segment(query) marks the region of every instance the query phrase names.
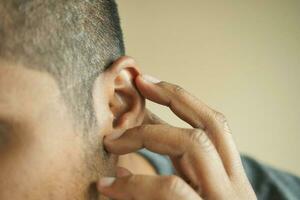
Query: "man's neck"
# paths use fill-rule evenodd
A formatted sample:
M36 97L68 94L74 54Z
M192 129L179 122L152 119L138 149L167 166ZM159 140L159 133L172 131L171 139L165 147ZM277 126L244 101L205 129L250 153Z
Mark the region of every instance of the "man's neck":
M154 175L157 175L157 173L154 167L142 156L136 153L131 153L119 157L119 159L118 166L123 167L127 169L134 174Z

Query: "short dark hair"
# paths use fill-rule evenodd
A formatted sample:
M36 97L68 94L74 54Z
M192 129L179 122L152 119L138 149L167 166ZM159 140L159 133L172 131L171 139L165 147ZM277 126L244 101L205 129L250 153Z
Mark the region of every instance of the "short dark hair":
M95 118L92 102L92 87L96 77L102 72L115 60L119 57L125 54L122 32L120 24L117 6L114 0L5 0L0 1L0 59L18 63L26 67L48 72L56 79L66 102L75 117L86 127L91 126Z

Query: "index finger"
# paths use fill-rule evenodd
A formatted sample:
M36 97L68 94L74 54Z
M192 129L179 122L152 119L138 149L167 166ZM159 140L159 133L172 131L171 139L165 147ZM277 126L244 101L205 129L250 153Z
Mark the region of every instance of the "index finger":
M138 76L136 79L136 85L142 95L146 98L154 102L167 106L180 118L188 123L193 127L205 130L209 137L216 147L226 169L228 174L233 174L241 169L242 164L241 163L240 157L231 134L230 133L229 128L223 115L215 111L179 86L164 82L151 82L147 76Z
M152 84L144 78L148 76L138 76L136 79L136 85L142 95L146 98L150 100L159 104L164 105L168 107L179 117L183 120L190 124L192 127L197 128L205 129L207 125L206 121L210 116L212 112L208 107L193 96L180 87L166 82L159 82L155 84Z

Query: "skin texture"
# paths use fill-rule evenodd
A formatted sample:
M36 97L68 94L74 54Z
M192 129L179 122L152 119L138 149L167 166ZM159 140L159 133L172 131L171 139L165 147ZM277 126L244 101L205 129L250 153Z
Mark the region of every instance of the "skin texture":
M139 73L135 62L130 57L123 57L113 63L109 70L99 75L93 86L93 105L97 119L97 127L85 133L81 132L68 108L67 103L62 96L56 81L50 74L30 69L10 63L0 62L0 196L0 200L63 200L68 199L81 200L108 199L98 194L96 187L96 181L103 176L111 176L115 175L117 160L117 156L105 153L103 149L103 137L112 133L121 134L126 130L142 123L144 112L144 100L134 87L133 80Z
M84 186L89 181L85 174L87 167L84 163L84 154L82 140L78 134L76 134L61 98L58 88L53 80L45 74L19 67L0 66L0 118L1 126L7 129L0 133L3 140L0 153L0 199L40 199L41 196L51 199L66 199L71 196L74 199L84 199Z
M136 84L139 90L144 97L159 104L167 106L179 117L193 127L190 129L185 129L172 126L152 116L148 112L149 119L145 118L143 125L128 130L118 137L111 135L105 137L104 142L106 149L110 152L120 155L135 151L142 148L146 148L154 152L167 155L171 158L178 175L167 176L135 175L125 169L120 170L116 177L110 177L102 178L98 183L98 188L101 193L111 198L125 200L129 199L142 200L158 199L169 200L179 200L183 199L188 200L215 199L256 199L255 194L248 180L242 165L239 154L234 142L224 115L210 108L180 87L166 82L160 82L152 78L144 76L138 76L136 80Z
M113 63L110 68L99 76L94 83L93 92L93 105L97 119L97 127L87 133L80 132L66 102L63 98L55 80L48 74L11 64L0 63L0 189L0 199L6 200L69 199L98 199L103 200L108 198L119 199L170 199L174 200L185 199L189 200L210 199L256 199L255 195L244 172L239 155L224 116L210 108L178 86L163 82L149 82L142 76L134 60L128 57L122 57ZM144 147L158 153L169 155L179 175L169 176L160 176L154 175L150 168L146 175L134 175L125 168L116 168L118 156L134 152ZM145 102L144 98L169 107L176 115L194 127L190 129L183 129L169 125L145 110ZM128 158L135 162L140 162L142 158L128 155L124 158L123 166L131 166L134 172L142 173L144 170L137 170L132 165L128 165ZM96 182L99 178L98 189L101 195L96 191ZM142 161L141 169L149 164ZM104 152L103 145L108 152Z

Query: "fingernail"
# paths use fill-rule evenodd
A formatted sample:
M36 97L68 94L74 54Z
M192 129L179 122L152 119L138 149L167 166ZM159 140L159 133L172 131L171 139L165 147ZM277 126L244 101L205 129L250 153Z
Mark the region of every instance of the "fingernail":
M148 75L142 75L142 77L145 81L150 82L156 84L162 81L160 81L160 80L152 76Z
M111 177L103 177L105 178L101 178L99 182L98 181L99 187L103 188L104 187L108 187L112 185L116 179L117 178Z

